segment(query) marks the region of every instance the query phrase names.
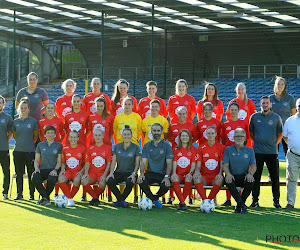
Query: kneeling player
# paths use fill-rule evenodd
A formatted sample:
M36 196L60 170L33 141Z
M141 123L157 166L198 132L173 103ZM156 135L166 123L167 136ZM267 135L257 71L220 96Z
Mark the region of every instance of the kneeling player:
M177 208L179 210L185 210L188 208L184 202L186 198L190 193L192 189L192 176L195 169L197 158L197 150L192 144L192 138L191 134L186 128L180 131L178 138L178 145L174 151L173 166L173 173L171 177L173 187L178 198L180 202ZM185 183L183 190L183 194L181 191L180 183Z
M207 199L205 188L202 187L208 185L213 187L208 197L209 200L214 199L217 194L221 188L224 179L222 173L222 167L221 169L223 157L225 147L221 144L215 140L217 133L215 126L209 126L206 131L208 141L205 143L199 146L198 151L198 159L195 171L193 178L194 179L195 187L203 200Z
M82 174L83 176L84 169L82 168L85 157L86 152L86 148L83 144L78 144L79 136L78 132L74 130L70 132L68 138L70 145L63 148L62 153L62 163L60 175L58 179L59 185L64 194L68 198L68 202L67 206L75 206L73 198L79 190ZM69 188L67 183L72 180L73 185L71 191Z
M106 180L107 174L110 168L112 155L112 151L111 146L103 143L104 131L100 128L96 128L93 132L95 143L94 145L89 147L86 154L85 165L84 170L84 174L81 180L81 184L85 189L93 198L88 205L95 206L99 206L99 196L104 192L106 184ZM96 184L100 186L95 186L95 190L89 185Z

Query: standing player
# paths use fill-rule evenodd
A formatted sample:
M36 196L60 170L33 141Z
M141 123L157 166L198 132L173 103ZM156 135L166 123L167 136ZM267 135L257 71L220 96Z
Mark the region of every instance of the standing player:
M99 196L104 192L106 184L106 178L110 169L110 166L112 158L112 150L110 146L103 143L104 132L101 128L96 128L93 133L95 144L89 147L87 151L85 162L84 170L84 174L81 180L81 183L87 192L94 198L90 201L89 205L94 206L99 206ZM90 186L92 184L97 184L100 186L94 189Z
M195 168L195 166L197 159L197 150L192 144L192 138L191 134L188 130L184 129L179 132L179 136L178 145L174 151L173 166L173 173L171 177L172 184L176 194L180 202L176 210L186 210L187 208L185 201L186 197L191 193L192 187L192 179ZM185 183L183 190L183 194L181 191L180 183Z
M73 92L75 91L76 87L76 82L71 79L67 79L62 83L61 87L63 90L65 94L59 97L58 98L56 101L56 109L55 111L58 117L60 118L64 121L65 116L72 111L72 102Z
M101 96L102 95L104 96L106 103L107 109L110 113L111 106L111 102L109 96L101 92L102 82L101 84L100 78L93 78L91 82L91 84L92 92L89 93L85 95L82 101L82 110L90 114L88 115L95 114L97 110L96 109L95 100L96 98Z
M77 131L70 131L68 138L69 142L69 146L63 147L62 154L62 158L61 162L62 162L60 175L58 181L60 187L65 195L68 199L68 203L67 206L74 206L73 196L74 198L79 189L84 170L83 169L84 159L85 161L86 148L84 145L78 144L79 139L79 135ZM67 183L72 180L73 185L71 191Z
M64 125L61 119L55 116L55 103L51 102L48 102L45 107L46 113L46 117L43 118L39 120L38 124L39 128L39 135L40 141L45 141L46 139L44 132L45 128L48 126L53 126L56 130L56 135L55 140L59 142L62 142L65 136Z
M12 127L13 121L12 117L4 112L5 101L4 97L0 95L0 142L1 140L0 147L0 163L2 167L3 175L3 200L8 200L8 193L10 182L10 161L9 146L9 142L12 137Z
M213 105L209 102L207 102L203 104L203 109L204 117L201 119L199 121L196 126L197 134L199 140L198 141L199 146L207 141L208 138L206 132L207 134L207 128L211 126L213 126L216 128L217 134L216 141L218 141L220 136L221 130L221 122L217 119L212 117L213 111Z
M198 151L198 160L193 178L195 187L203 200L207 199L213 200L221 188L223 184L222 165L223 156L225 147L216 140L217 136L217 132L215 126L211 126L207 128L207 133L208 141L205 143L199 146ZM206 192L203 186L207 186L205 185L213 186L210 193L208 197L206 196Z
M178 121L178 115L177 117L178 108L184 105L187 109L188 116L188 120L192 121L196 113L196 103L194 97L191 96L187 94L187 91L188 85L185 79L179 79L176 83L175 90L176 88L176 94L170 97L168 103L168 107L167 107L169 115L170 118L172 123Z
M152 133L151 132L151 128L154 123L158 123L162 125L164 129L163 130L162 139L163 139L167 138L168 130L169 125L167 119L160 115L159 116L160 105L160 101L155 99L150 102L150 108L151 114L144 119L143 118L142 125L142 130L144 137L143 136L142 146L153 139Z
M198 102L196 110L197 110L198 118L198 120L202 119L204 116L203 111L203 107L204 103L208 102L212 104L213 106L213 110L212 117L220 121L222 120L222 118L224 111L223 104L221 100L219 100L218 95L218 91L216 85L212 83L207 83L205 86L204 94L203 99Z
M138 112L140 115L142 119L143 119L150 115L151 113L150 106L150 102L155 99L159 101L160 102L160 106L159 115L160 115L166 118L168 117L168 115L165 102L164 100L156 96L157 88L157 83L154 81L149 81L146 83L147 89L148 97L146 97L142 98L139 102L138 108Z
M129 83L124 79L119 79L115 85L114 90L114 91L111 102L111 114L115 116L119 114L124 112L123 104L123 100L127 97L131 98L133 102L133 112L137 113L137 111L138 107L136 98L127 94L127 92L129 88Z
M81 107L82 101L80 96L78 95L73 95L72 100L72 111L65 116L65 129L68 136L69 132L74 130L78 132L79 134L79 143L85 145L86 145L86 131L88 123L88 118L89 116L87 112L83 111L81 111ZM65 139L66 143L64 145L68 144L67 140Z

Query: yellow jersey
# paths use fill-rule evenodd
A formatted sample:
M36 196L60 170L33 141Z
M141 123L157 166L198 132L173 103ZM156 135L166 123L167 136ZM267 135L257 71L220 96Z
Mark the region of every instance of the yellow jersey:
M158 123L162 125L163 127L163 133L161 137L163 140L164 138L164 134L168 134L168 130L169 124L166 118L160 115L154 118L152 115L148 115L142 122L142 132L145 133L144 138L143 145L152 140L153 140L153 137L151 132L151 128L154 123Z

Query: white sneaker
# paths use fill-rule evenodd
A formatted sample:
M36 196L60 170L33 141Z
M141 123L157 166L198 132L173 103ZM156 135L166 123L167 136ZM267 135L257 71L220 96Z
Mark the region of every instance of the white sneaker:
M67 207L68 205L68 207L75 206L75 204L73 200L74 199L68 199Z

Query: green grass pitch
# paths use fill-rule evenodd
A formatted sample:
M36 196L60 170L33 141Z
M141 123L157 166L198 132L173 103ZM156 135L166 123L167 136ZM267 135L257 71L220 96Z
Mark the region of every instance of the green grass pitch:
M274 243L266 242L266 236L289 235L300 235L300 217L299 189L295 210L273 209L271 187L261 187L260 208L248 209L249 214L234 214L234 208L217 206L213 214L204 214L199 211L200 201L196 200L194 205L190 206L188 211L176 211L176 205L165 205L160 211L154 207L151 211L140 211L135 204L130 203L130 208L115 208L104 200L98 208L88 207L87 203L79 201L82 189L78 193L75 199L76 206L71 208L58 208L53 205L45 207L38 206L35 201L27 201L28 195L27 179L24 183L24 201L0 201L1 248L18 249L63 249L104 248L113 249L117 248L128 249L226 249L234 250L243 249L296 249L300 247L300 242ZM286 188L281 186L281 206L286 206ZM225 201L225 192L221 190L217 197L219 205ZM285 165L283 161L280 165L280 173L281 179L285 179ZM14 182L12 193L12 199L16 194L16 186ZM267 171L264 170L263 179L267 179ZM251 195L247 201L248 206L251 202ZM2 172L0 178L0 184L2 187ZM128 200L132 202L132 193ZM14 170L13 164L11 170L12 174ZM174 204L179 203L176 199Z

